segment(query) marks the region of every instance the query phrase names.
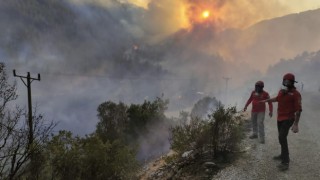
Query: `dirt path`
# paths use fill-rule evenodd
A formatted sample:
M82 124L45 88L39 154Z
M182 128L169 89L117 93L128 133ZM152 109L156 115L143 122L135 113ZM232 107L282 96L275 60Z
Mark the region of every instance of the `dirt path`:
M300 131L297 135L289 131L288 141L291 160L289 170L284 172L279 171L276 166L277 166L279 162L273 160L272 157L280 153L280 146L278 142L277 135L276 121L274 117L271 119L267 117L265 120L266 140L266 144L259 144L257 140L252 140L246 139L244 143L247 145L248 149L244 154L242 158L240 158L232 165L218 173L213 179L230 180L254 180L259 179L274 180L281 179L300 180L304 179L309 180L320 180L320 101L320 93L314 94L303 94L303 113L299 125Z

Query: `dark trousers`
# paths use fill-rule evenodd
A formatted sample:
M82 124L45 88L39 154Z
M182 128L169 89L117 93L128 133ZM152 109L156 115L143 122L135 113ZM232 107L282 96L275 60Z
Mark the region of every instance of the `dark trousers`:
M290 159L289 158L289 151L288 147L287 138L289 131L290 127L293 125L294 121L295 120L290 119L289 120L277 121L278 133L279 142L281 146L281 154L282 162L287 163L289 163Z

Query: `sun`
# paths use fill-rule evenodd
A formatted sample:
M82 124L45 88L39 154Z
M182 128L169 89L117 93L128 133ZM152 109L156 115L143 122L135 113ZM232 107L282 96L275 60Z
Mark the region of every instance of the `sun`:
M202 12L202 17L206 19L207 18L210 16L210 12L207 10L206 10Z

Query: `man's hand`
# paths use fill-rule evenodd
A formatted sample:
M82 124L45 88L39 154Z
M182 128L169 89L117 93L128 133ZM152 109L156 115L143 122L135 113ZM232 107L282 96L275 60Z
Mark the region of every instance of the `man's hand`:
M247 107L244 107L243 111L245 112L247 109Z
M272 112L269 112L269 116L270 118L274 115L273 114Z
M292 129L291 127L292 132L297 133L299 132L299 128L297 124L293 124Z

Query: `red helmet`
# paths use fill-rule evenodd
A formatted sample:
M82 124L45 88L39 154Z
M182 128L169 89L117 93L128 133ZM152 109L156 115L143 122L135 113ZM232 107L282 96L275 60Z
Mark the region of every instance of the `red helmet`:
M283 76L283 80L289 80L295 82L298 82L296 81L295 81L295 77L292 73L288 73Z
M264 87L264 82L262 81L258 81L255 83L255 87L256 86Z

